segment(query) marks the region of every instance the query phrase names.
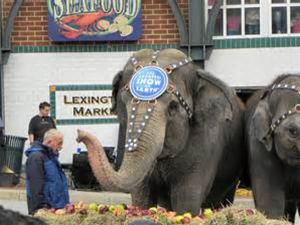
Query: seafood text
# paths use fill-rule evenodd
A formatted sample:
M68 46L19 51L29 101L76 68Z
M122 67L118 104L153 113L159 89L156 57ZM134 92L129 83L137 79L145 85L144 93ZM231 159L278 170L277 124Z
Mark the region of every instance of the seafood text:
M98 12L101 11L107 13L115 13L118 15L124 15L130 17L135 17L138 15L140 7L140 0L54 0L53 5L53 11L55 20L59 19L64 16L79 14Z

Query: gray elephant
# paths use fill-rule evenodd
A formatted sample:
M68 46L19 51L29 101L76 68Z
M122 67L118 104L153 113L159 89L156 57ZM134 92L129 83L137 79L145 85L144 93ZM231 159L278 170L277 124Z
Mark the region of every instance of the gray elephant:
M247 123L246 128L249 153L249 159L250 173L256 207L270 218L277 218L287 216L289 220L293 221L300 196L300 113L300 94L300 75L284 75L278 77L272 84L263 91L257 92L252 96L247 104L247 110L245 116Z
M243 115L243 105L236 96L234 90L227 87L224 83L200 69L181 51L174 49L167 49L159 52L148 49L135 53L128 61L123 70L115 76L113 83L113 107L117 113L120 124L120 138L125 146L124 158L120 169L116 172L110 166L99 142L94 136L84 131L79 131L78 140L86 144L90 163L96 177L102 186L110 190L124 191L132 194L133 204L142 208L146 208L158 205L180 213L188 211L197 216L201 207L225 205L232 201L237 182L241 171L243 152L242 144L243 129L242 125Z

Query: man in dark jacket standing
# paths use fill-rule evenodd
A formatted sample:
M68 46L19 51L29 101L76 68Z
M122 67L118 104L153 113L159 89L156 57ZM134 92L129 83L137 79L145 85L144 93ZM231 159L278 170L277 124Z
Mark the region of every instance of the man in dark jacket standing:
M39 114L33 117L30 121L28 131L29 138L30 144L33 144L33 142L38 140L38 141L42 142L45 132L53 128L56 128L56 125L53 119L49 116L50 110L50 104L47 102L41 102L39 106Z
M69 197L67 181L66 177L58 160L59 152L61 150L63 143L63 137L62 133L55 129L51 129L45 133L43 142L35 141L30 148L25 151L25 153L28 158L26 162L26 187L28 210L29 214L34 214L38 209L45 208L51 208L60 209L65 207L69 202Z

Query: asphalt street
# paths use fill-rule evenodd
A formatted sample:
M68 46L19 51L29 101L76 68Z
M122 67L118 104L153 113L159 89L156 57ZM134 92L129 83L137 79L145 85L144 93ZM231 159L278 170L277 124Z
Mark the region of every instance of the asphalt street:
M0 204L6 209L11 209L11 210L19 212L24 215L28 215L27 207L27 203L24 201L7 200L1 200L1 203Z

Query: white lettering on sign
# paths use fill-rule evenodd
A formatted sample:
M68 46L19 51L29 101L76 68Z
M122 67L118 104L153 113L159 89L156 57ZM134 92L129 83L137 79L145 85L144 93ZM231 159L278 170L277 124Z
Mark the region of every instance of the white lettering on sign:
M54 0L53 5L54 18L57 20L64 16L75 15L73 14L92 13L102 11L106 13L117 13L119 16L124 14L129 17L136 17L139 11L138 7L140 3L138 2L141 0L76 0L78 1L70 0Z

